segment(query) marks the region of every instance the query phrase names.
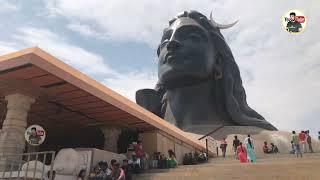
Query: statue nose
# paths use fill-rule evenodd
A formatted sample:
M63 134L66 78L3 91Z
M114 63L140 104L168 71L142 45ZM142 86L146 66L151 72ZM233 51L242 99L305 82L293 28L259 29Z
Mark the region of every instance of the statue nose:
M167 46L167 50L170 51L176 50L180 48L182 45L179 41L175 40L170 40Z

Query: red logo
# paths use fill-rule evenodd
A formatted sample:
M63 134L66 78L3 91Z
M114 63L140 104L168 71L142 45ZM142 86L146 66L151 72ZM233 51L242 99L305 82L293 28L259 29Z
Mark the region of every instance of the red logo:
M42 130L37 130L37 133L36 134L40 136L43 136L44 135L44 131Z
M300 23L304 23L305 21L305 17L303 16L297 16L296 15L295 20Z

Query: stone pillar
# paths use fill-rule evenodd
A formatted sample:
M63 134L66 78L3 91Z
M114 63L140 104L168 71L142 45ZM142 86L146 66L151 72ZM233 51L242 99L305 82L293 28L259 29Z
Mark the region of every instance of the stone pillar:
M120 127L116 126L104 126L106 127L101 127L101 130L104 135L104 140L105 138L104 145L104 150L105 150L117 153L118 152L117 143L122 130Z
M27 124L27 119L28 111L30 110L31 104L35 102L35 99L25 95L21 94L10 94L5 97L7 104L7 112L6 117L3 123L2 129L0 135L0 155L11 154L20 154L24 152L25 144L25 139L24 135L26 130ZM0 162L0 166L3 168L5 166L4 163L8 163L8 159Z

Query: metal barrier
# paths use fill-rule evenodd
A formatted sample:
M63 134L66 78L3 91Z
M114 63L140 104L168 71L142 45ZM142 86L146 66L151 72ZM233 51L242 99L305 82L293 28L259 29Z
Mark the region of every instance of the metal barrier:
M226 126L222 125L213 130L209 132L203 136L198 139L199 141L205 138L206 143L206 147L207 161L209 158L209 149L212 152L216 151L217 156L218 156L219 150L218 145L218 141L213 139L210 135Z
M54 163L53 162L55 158L55 151L47 151L45 152L37 152L18 154L8 154L0 155L0 180L9 179L30 180L28 179L37 180L42 179L47 176L47 172L50 172L50 177L47 179L52 180L53 168Z
M213 138L209 136L205 139L206 143L206 147L207 161L209 158L209 151L211 152L215 152L216 150L217 154L218 157L218 141L213 139Z

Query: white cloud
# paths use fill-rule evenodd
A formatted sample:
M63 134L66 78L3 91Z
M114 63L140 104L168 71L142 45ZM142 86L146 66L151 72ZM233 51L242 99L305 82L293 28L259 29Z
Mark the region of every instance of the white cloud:
M92 75L109 75L115 74L115 71L106 64L104 58L98 55L88 51L82 48L67 42L67 41L49 30L45 29L39 29L31 27L23 27L19 29L18 34L14 35L15 40L23 42L27 46L37 46L49 52L62 59L67 63L80 70Z
M133 70L129 70L120 73L109 66L106 59L97 54L88 51L84 49L74 45L70 43L56 34L46 29L39 29L31 27L24 27L19 29L17 34L13 36L16 41L24 45L24 47L37 46L47 51L53 55L56 56L65 62L85 73L89 74L92 77L100 77L96 80L99 80L115 91L135 102L135 91L139 89L148 87L152 89L156 81L156 75L147 71L141 72L137 72ZM2 44L0 41L0 49L4 50L0 52L1 53L7 53L7 52L16 49L6 44Z
M96 31L90 26L85 24L77 23L71 23L67 25L67 28L84 36L89 37L94 37L99 39L103 39L106 38L103 34Z
M135 92L140 89L149 88L153 89L157 81L157 74L155 73L151 73L147 71L135 72L137 71L130 71L130 72L110 78L106 78L103 82L107 87L110 87L115 91L135 102Z
M5 13L19 10L20 7L18 5L8 1L9 0L0 0L0 12L5 12Z
M154 47L159 41L163 29L168 23L169 18L174 17L177 13L186 9L199 9L208 13L213 6L214 2L211 0L205 0L200 3L194 0L178 0L174 1L164 0L155 0L151 1L147 0L136 1L120 0L110 0L106 1L102 0L95 0L91 1L81 0L73 1L75 0L46 0L47 6L51 14L61 15L66 17L75 22L85 23L90 22L89 26L93 24L97 27L91 29L99 28L103 32L104 36L116 41L135 41L147 43Z
M13 52L18 50L19 49L17 45L13 43L9 43L0 41L0 55L3 54L5 54Z

